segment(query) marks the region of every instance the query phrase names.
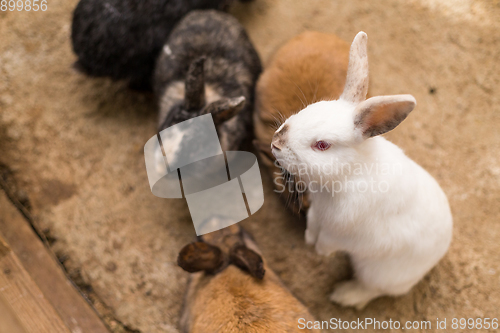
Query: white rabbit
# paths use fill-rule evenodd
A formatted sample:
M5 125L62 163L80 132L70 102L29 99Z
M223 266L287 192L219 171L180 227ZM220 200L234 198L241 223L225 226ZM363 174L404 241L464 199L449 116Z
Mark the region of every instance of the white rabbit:
M401 149L378 135L390 131L403 121L416 105L415 99L410 95L378 96L365 100L368 88L367 35L360 31L351 45L347 77L343 93L338 100L317 102L288 118L273 136L272 151L282 166L292 173L301 177L310 190L311 205L307 215L306 243L314 244L319 254L328 255L336 251L345 251L350 255L355 274L355 279L337 284L330 300L345 306L354 306L361 310L370 300L383 295L401 295L407 293L445 254L450 244L452 232L452 218L447 198L438 184L429 173L405 155Z

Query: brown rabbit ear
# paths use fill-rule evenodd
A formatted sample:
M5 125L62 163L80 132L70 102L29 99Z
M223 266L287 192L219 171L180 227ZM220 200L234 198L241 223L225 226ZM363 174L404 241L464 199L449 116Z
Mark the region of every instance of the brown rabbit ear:
M200 57L193 61L190 65L187 74L185 84L185 109L189 111L194 110L200 110L205 104L205 97L204 74L204 67L205 57Z
M212 272L219 268L224 262L222 251L217 247L203 242L194 242L187 245L179 252L177 262L180 267L186 271L191 273L201 271Z
M223 98L208 105L201 111L201 115L211 113L216 126L219 125L237 115L243 108L245 104L246 99L242 96L234 98Z
M243 245L238 245L231 249L230 254L230 262L242 269L246 270L253 276L259 279L263 279L265 274L265 270L263 266L263 261L261 256L252 250Z

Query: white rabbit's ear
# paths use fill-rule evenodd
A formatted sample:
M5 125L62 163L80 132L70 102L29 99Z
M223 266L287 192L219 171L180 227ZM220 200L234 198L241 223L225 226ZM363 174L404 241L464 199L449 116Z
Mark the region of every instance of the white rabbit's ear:
M361 130L362 135L365 139L371 137L385 133L393 129L403 121L416 105L416 99L411 95L394 95L390 96L379 96L370 98L367 100L362 102L356 107L354 123L356 128Z
M367 34L361 31L355 37L350 49L349 61L346 81L343 93L340 97L342 99L357 104L365 100L367 95L369 82L368 77L368 67L367 44Z

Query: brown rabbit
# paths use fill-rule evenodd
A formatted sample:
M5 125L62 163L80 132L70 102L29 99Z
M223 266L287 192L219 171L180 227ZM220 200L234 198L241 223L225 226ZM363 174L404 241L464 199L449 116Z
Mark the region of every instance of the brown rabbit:
M274 182L279 193L284 193L283 197L290 201L289 207L296 212L307 210L308 206L307 194L302 183L295 184L290 176L273 164L275 160L270 148L273 135L280 123L306 106L321 100L334 100L340 96L344 87L348 64L350 45L335 35L331 34L310 31L301 34L293 38L278 50L261 76L256 86L256 110L254 114L254 122L256 139L254 143L260 155L262 161L273 174Z
M201 236L200 241L189 244L179 252L178 263L187 272L198 272L191 276L185 298L185 302L180 324L182 332L202 333L273 332L319 332L319 330L299 330L299 320L314 321L312 316L301 302L294 297L286 288L273 271L269 269L258 253L258 249L248 234L236 224L229 227Z

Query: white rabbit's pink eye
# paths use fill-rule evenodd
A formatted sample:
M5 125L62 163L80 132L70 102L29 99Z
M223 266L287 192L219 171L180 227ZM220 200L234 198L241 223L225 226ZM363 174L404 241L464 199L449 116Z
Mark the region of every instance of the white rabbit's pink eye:
M331 145L331 144L325 141L317 141L314 146L314 148L315 148L322 151L327 150Z

